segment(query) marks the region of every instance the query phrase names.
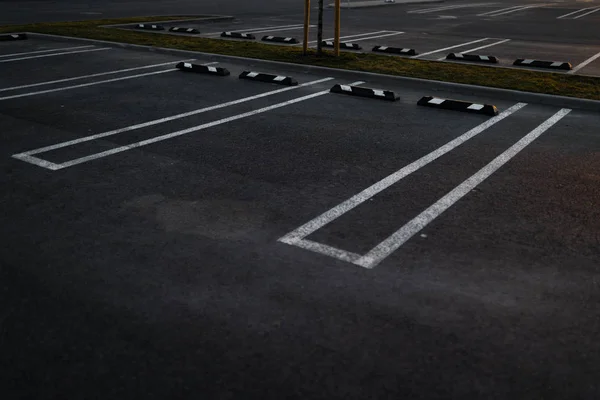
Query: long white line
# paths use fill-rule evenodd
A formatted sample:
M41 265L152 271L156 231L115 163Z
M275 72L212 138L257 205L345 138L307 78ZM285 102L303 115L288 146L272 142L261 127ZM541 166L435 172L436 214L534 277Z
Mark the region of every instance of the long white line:
M342 260L347 262L354 263L362 257L360 254L354 253L344 250L340 249L324 244L305 239L295 241L294 245L301 248L332 257Z
M163 63L131 68L124 69L105 72L92 74L69 78L62 79L31 84L12 87L4 88L0 89L0 92L11 91L28 88L49 85L90 78L114 74L152 68L174 64L180 62L186 62L193 61L193 59L186 60L174 61Z
M484 181L549 129L570 113L571 109L562 109L559 111L481 169L420 214L355 262L355 264L368 268L373 268L401 246L417 233Z
M411 58L419 58L428 55L452 49L465 46L472 44L481 42L490 39L488 38L484 38L477 40L473 41L452 46L435 50L417 55L410 57Z
M57 51L70 50L74 50L86 48L95 47L94 45L87 45L85 46L80 46L72 47L60 48L43 50L27 52L23 52L10 54L6 54L0 55L0 58L12 57L17 56L21 56L33 54L37 54L48 53Z
M264 33L276 31L280 31L282 32L292 30L303 29L303 25L300 25L300 26L285 28L272 29L255 31L249 32L254 34L257 33ZM312 25L308 27L314 27L316 26ZM243 32L242 30L242 33L246 33L248 32Z
M595 55L586 60L575 67L571 70L566 73L568 74L573 74L575 73L600 57L600 53L599 53Z
M518 9L511 10L499 13L492 14L489 16L494 17L504 15L516 12L523 11L527 9L536 8L545 7L545 4L541 4L543 5L535 5L525 6Z
M422 9L410 11L406 12L409 13L414 13L421 14L430 13L438 11L444 11L457 9L462 8L478 7L480 6L498 4L494 2L495 3L478 3L462 5L458 5L439 7L426 9Z
M474 52L480 50L497 45L510 41L512 39L504 39L506 40L501 40L501 41L486 45L482 46L472 49L460 52L462 53L460 54L466 54ZM444 60L445 58L446 57L441 57L443 58L438 59L438 61Z
M593 10L581 15L579 15L573 18L574 19L578 19L586 16L597 12L600 11L600 7Z
M590 9L595 8L593 7L589 7L581 9L580 9L561 16L557 17L557 19L561 19L572 15L575 14L579 14L577 13L583 12Z
M303 25L301 24L292 24L294 25L272 26L261 27L259 28L245 29L241 28L236 30L229 30L227 31L232 31L246 33L250 33L267 29L277 30L278 29L292 28L299 27L303 27ZM218 32L214 32L204 34L206 35L219 35L224 31L220 31Z
M356 42L360 41L365 40L380 38L392 36L403 34L405 32L394 32L396 33L391 33L382 35L365 37L361 37L357 39L351 39L352 42ZM326 39L329 40L334 40L332 39Z
M370 35L374 35L383 34L390 32L391 31L378 31L376 32L372 32L360 34L353 35L341 36L340 39L349 39L362 37ZM322 40L326 41L330 41L336 39L334 38L327 38ZM319 40L313 40L315 41L311 41L307 42L310 44L319 42L317 41Z
M498 10L496 10L476 15L479 16L486 16L500 12L507 10L518 9L524 6L522 5L516 5L518 6L513 6Z
M344 214L391 186L456 148L527 105L524 103L517 103L505 111L481 124L426 155L379 181L350 198L289 233L279 239L281 242L293 245L324 226L330 223Z
M5 63L24 60L34 59L41 58L58 56L63 55L75 54L82 53L99 51L110 50L111 48L106 47L108 48L98 48L83 50L67 52L56 53L48 54L33 56L24 57L8 59L9 60L0 60L0 63Z
M57 165L57 169L62 169L94 160L159 142L167 140L191 133L196 132L220 125L266 112L328 94L331 90L325 90L320 92L315 93L259 109L236 115L207 123L193 127L152 138L91 155L72 160ZM349 85L358 85L364 82L354 82Z
M126 132L144 128L200 114L219 109L277 94L297 89L302 87L306 87L332 80L334 78L325 78L301 84L297 86L287 87L235 100L199 109L192 111L150 121L129 126L68 141L52 145L21 153L21 155L32 155L50 151L90 141L115 135Z
M0 101L31 96L44 94L68 90L108 83L116 82L130 79L134 79L142 77L178 71L177 67L170 69L139 74L99 81L57 88L19 94L2 97L0 97ZM211 63L207 63L202 65L212 65L217 63L213 62Z

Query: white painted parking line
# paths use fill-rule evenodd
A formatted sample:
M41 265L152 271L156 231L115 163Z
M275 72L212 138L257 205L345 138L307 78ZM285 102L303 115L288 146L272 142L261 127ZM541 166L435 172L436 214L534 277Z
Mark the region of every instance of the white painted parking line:
M364 37L361 37L357 39L351 39L352 42L356 42L360 41L373 39L386 37L398 35L405 33L403 32L393 32L395 33L390 33L381 35ZM331 39L326 39L329 40L333 40Z
M431 13L441 11L446 11L464 8L478 7L482 6L498 4L495 2L491 3L477 3L458 5L447 6L415 10L409 11L406 13L413 13L420 14Z
M518 6L513 6L498 10L495 10L480 14L476 15L479 16L486 16L500 12L504 12L502 11L517 9L523 7L523 5L516 5Z
M33 155L46 152L66 147L115 135L160 124L200 114L219 109L247 102L261 98L318 84L332 80L334 79L329 77L301 84L297 86L287 87L231 101L199 109L192 111L129 126L68 141L40 148L12 156L21 159L27 157L30 163ZM31 162L34 164L42 166L37 162ZM38 158L34 158L37 160L45 161Z
M597 54L584 61L578 65L574 67L569 71L567 71L567 74L573 74L580 70L597 59L600 58L600 53Z
M178 71L177 67L172 69L170 69L139 74L99 81L88 83L69 86L33 92L19 94L2 97L0 97L0 101L31 96L39 95L44 94L74 89L98 85L108 83L116 82L125 80L134 79L154 75ZM216 61L211 63L201 64L203 65L213 65L218 63Z
M278 31L282 32L292 30L303 29L303 25L298 26L286 28L282 28L263 30L249 32L254 34L259 33L266 33L271 32ZM314 25L308 26L312 28L317 27ZM242 31L245 33L248 33L244 31Z
M526 103L518 103L496 116L488 120L435 150L372 185L354 196L322 214L291 232L280 238L279 241L290 245L298 245L306 237L368 200L379 193L458 147L486 130L497 123L526 106ZM330 251L328 246L324 245L318 252L336 258L339 251L344 252L344 250L336 249L336 252ZM309 245L314 249L319 243ZM350 254L343 260L346 261ZM300 247L308 248L305 245Z
M72 47L61 48L42 50L26 52L7 54L0 55L0 58L14 57L18 57L27 55L36 54L40 54L60 51L69 50L75 50L87 48L96 47L93 45L88 45L84 46L80 46Z
M599 7L584 14L579 15L573 18L574 19L578 19L586 16L597 12L600 11L600 7Z
M468 50L460 52L461 54L465 54L472 53L476 51L491 47L497 45L510 41L512 39L505 39L494 43L482 46ZM443 58L438 59L438 61L444 60L445 58L446 57L441 57Z
M245 29L240 27L239 29L229 30L230 31L240 32L247 33L255 33L261 31L269 30L270 31L281 30L290 28L295 29L299 27L303 27L303 24L292 24L294 25L272 26L261 27L255 28L251 28ZM223 31L214 32L203 34L208 36L213 35L220 35Z
M489 38L483 38L481 39L468 42L443 48L420 54L410 57L411 58L419 58L428 55L438 53L444 51L469 45L491 39Z
M368 36L371 35L375 35L384 34L392 32L393 31L378 31L376 32L372 32L360 34L341 36L340 39L350 39ZM323 41L330 41L336 39L334 38L325 38L327 39L323 39ZM312 44L319 42L317 41L319 40L313 40L315 41L310 41L307 43Z
M436 202L389 237L376 246L354 263L367 268L373 268L396 250L435 219L483 182L504 165L549 129L570 113L571 109L562 109L555 114L528 134L473 175Z
M508 14L526 10L528 9L535 8L545 7L547 5L545 4L539 4L541 5L536 5L522 6L518 8L510 10L505 11L501 10L498 10L498 12L494 13L479 14L481 15L479 16L484 15L494 17Z
M46 54L34 56L22 57L17 58L13 58L6 60L0 60L0 63L5 63L24 60L34 59L57 56L74 54L90 52L110 50L112 48L98 48L83 50L56 53Z
M190 59L186 60L182 60L144 66L124 69L92 74L69 78L62 79L31 84L12 87L4 88L0 89L0 92L7 91L11 91L34 87L49 85L60 83L103 76L120 73L128 72L145 69L158 67L162 66L171 65L180 62L185 62L194 61L194 59Z
M91 161L152 144L206 129L267 112L276 109L284 107L324 95L329 94L331 90L325 90L319 92L297 98L287 101L244 113L225 118L189 128L134 143L91 155L72 160L59 164L52 165L49 169L56 170L65 168ZM349 84L352 85L357 85L365 83L360 81ZM19 158L18 154L12 157Z

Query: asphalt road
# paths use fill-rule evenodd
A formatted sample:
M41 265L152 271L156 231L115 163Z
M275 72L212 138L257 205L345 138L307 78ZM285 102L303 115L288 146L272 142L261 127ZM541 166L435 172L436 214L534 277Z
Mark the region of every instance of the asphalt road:
M187 399L597 399L600 395L599 292L600 238L599 113L538 103L491 91L452 90L435 83L409 82L355 73L332 74L232 60L211 65L230 69L232 76L220 77L173 71L173 65L185 57L34 39L0 44L0 196L3 246L0 252L0 386L4 399L108 398ZM497 105L500 117L416 106L424 95ZM362 81L361 86L395 91L401 100L394 102L329 93L329 87ZM241 70L256 70L295 77L301 86L293 87L237 79Z

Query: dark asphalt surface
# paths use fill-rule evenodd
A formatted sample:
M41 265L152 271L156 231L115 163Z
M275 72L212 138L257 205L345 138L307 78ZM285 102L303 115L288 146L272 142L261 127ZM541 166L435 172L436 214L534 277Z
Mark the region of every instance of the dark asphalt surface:
M496 104L502 112L521 99L498 98L494 92L476 96L467 90L447 94L434 83L419 84L357 74L364 86L394 90L402 97L395 103L329 94L54 172L10 157L21 152L282 88L276 85L238 80L236 75L251 63L220 63L233 72L226 78L171 72L9 99L5 97L170 69L166 66L5 91L11 87L181 60L173 56L113 49L101 51L0 63L0 197L3 243L0 256L0 389L4 399L104 398L317 399L596 399L600 397L599 291L600 273L600 145L598 113L576 109L372 270L281 243L277 239L379 180L486 121L488 117L415 106L421 95L432 95ZM557 112L560 107L532 103L309 236L310 240L363 254ZM301 84L330 76L333 80L193 116L35 155L57 163L306 96L353 80L317 73L294 74ZM0 56L81 45L31 40L0 45ZM287 70L275 67L263 71L286 75Z

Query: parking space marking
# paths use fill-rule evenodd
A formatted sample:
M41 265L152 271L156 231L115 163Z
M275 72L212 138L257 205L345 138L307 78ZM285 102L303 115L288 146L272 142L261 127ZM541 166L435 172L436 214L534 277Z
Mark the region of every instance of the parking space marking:
M373 268L425 227L489 177L549 129L570 113L571 109L562 109L556 113L509 148L469 178L463 182L397 231L355 262L355 264L368 268Z
M48 168L48 162L36 157L32 157L33 155L50 151L90 141L115 135L122 133L156 125L200 114L250 101L269 96L297 89L303 87L307 87L332 80L334 79L329 77L301 84L297 86L283 88L239 99L199 109L192 111L150 121L122 128L80 138L36 149L13 155L14 157L33 164Z
M144 66L111 71L86 75L75 77L62 79L31 84L12 87L5 88L1 88L0 92L17 90L22 89L67 82L84 79L97 77L120 73L152 68L174 64L180 62L185 62L194 61L194 59L190 59L186 60L182 60Z
M376 32L371 32L360 34L341 36L340 39L350 39L368 36L371 35L376 35L388 33L391 31L378 31ZM318 42L318 40L308 41L309 44L313 44ZM336 39L334 38L326 38L328 39L323 39L323 41L330 41Z
M485 16L494 17L508 14L516 12L523 11L527 9L544 7L547 5L545 4L541 4L539 5L531 5L512 7L500 10L498 10L494 12L490 12L482 14L478 14L478 16Z
M393 32L395 33L390 33L381 35L364 37L361 37L357 39L351 39L353 43L354 42L366 40L380 38L398 35L405 33L403 32ZM325 39L328 40L334 40L332 39Z
M304 241L306 237L368 200L379 193L458 147L519 110L526 106L526 103L517 103L505 111L481 124L426 155L379 181L350 198L282 237L278 241L291 245L298 245L298 243ZM337 258L338 251L343 251L345 250L335 249L337 251L330 251L326 245L323 245L318 252ZM316 248L316 245L310 245L311 248Z
M600 57L600 53L597 54L584 61L578 65L574 67L569 71L567 71L567 74L573 74L575 73Z
M462 54L466 54L470 53L487 48L504 43L505 43L511 40L512 39L505 39L494 43L482 46L468 50L460 52ZM443 58L438 59L438 61L445 60L445 57L441 57Z
M600 7L597 8L584 14L580 15L577 16L572 19L578 19L586 16L597 12L600 11Z
M318 92L255 110L221 119L193 127L152 138L126 145L102 152L79 158L56 165L53 169L62 169L112 155L152 144L206 129L267 112L273 110L325 95L330 93L330 89ZM365 82L359 81L350 84L353 85L358 85Z
M252 33L264 32L269 31L283 30L303 28L303 24L292 24L294 25L273 26L269 26L256 28L244 29L232 30L237 32ZM208 36L213 35L220 35L223 31L214 32L203 34ZM311 27L315 27L312 24Z
M33 51L27 52L23 52L10 54L6 54L0 55L0 58L12 57L16 56L18 57L26 55L37 54L47 53L66 50L75 50L87 48L96 47L93 45L88 45L84 46L81 46L71 47L52 49Z
M55 53L32 56L15 58L4 60L0 60L0 63L5 63L17 61L33 59L66 55L82 53L100 51L110 50L113 48L108 47L104 48L97 48L82 50L66 52Z
M307 239L303 239L294 243L295 246L318 253L342 260L350 263L354 263L359 260L362 256L359 254L336 248L335 247L316 242Z
M491 39L489 38L484 38L482 39L476 40L469 42L456 45L439 49L424 53L420 54L410 57L411 58L419 58L428 55L433 54L444 51L469 45Z
M458 5L439 7L425 9L413 10L406 13L413 13L420 14L431 13L439 11L448 11L456 9L465 8L476 7L488 5L493 5L498 3L496 1L492 3L477 3Z
M576 14L582 13L588 10L593 10L589 12L581 15L578 15L567 19L577 19L596 12L600 11L600 7L588 7L578 10L574 11L564 15L557 17L557 19L563 19Z
M81 84L39 91L19 94L2 97L0 97L0 101L44 94L74 89L92 86L126 80L133 79L154 75L172 72L180 70L176 68L170 69L150 72L141 74L132 75L111 79ZM210 62L212 63L201 64L204 65L213 65L218 63L216 62Z

